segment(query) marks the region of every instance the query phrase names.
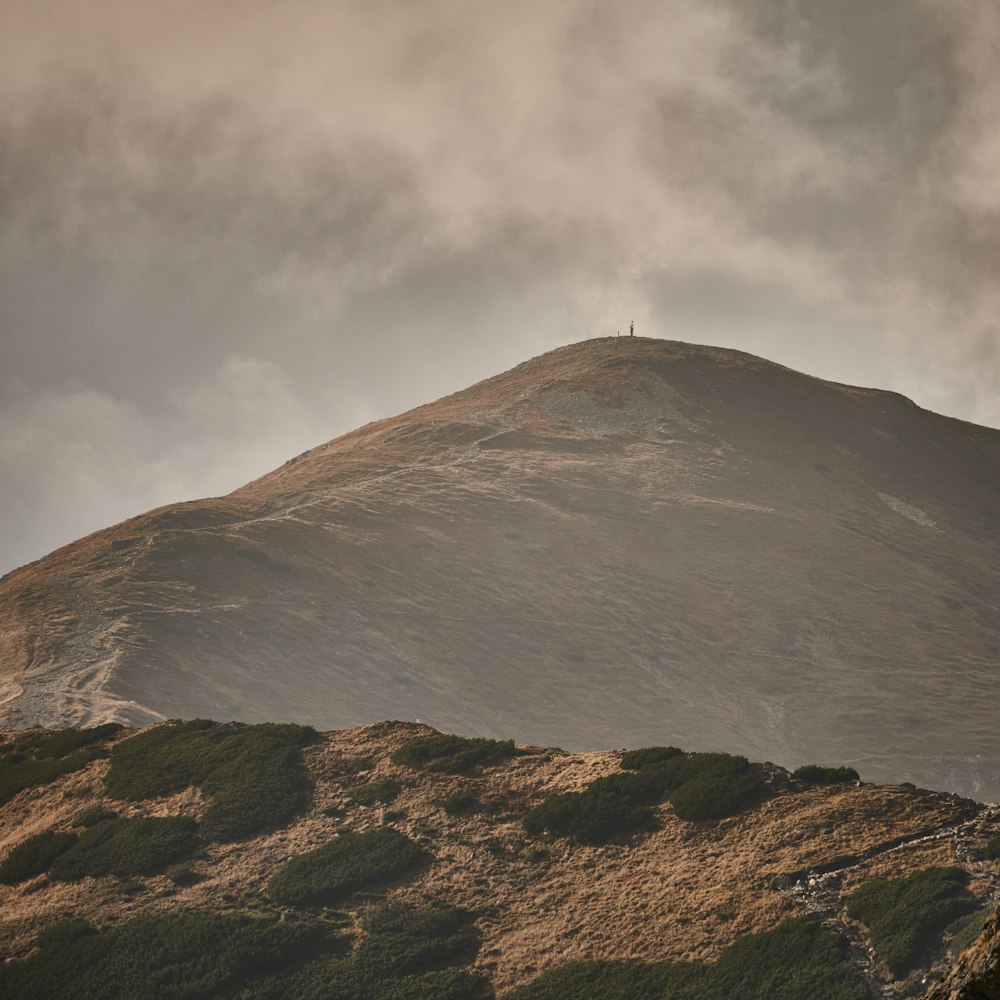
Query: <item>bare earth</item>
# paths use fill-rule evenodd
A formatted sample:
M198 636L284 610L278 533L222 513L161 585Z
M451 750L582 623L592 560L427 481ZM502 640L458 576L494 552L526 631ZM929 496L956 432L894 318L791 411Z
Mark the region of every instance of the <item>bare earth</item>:
M162 508L78 541L0 580L0 716L8 727L203 716L249 720L289 719L331 729L384 718L422 719L442 729L585 749L661 743L738 752L792 766L815 760L855 765L866 779L911 781L989 799L1000 798L1000 669L1000 432L929 413L896 394L828 383L739 352L655 340L611 338L565 347L452 396L320 446L228 496Z

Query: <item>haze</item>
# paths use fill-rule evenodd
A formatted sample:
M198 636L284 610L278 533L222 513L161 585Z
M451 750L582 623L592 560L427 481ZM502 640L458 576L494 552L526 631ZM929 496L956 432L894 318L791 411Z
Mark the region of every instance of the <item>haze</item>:
M162 503L228 491L305 449L365 422L435 398L560 344L635 326L639 334L740 348L829 379L896 389L925 407L991 426L1000 426L1000 186L999 10L963 0L749 0L467 2L250 2L5 0L0 24L0 573L103 525Z

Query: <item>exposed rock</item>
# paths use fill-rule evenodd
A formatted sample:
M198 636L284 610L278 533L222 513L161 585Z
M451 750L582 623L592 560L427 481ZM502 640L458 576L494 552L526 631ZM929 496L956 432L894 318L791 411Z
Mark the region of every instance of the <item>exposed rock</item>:
M966 951L940 984L931 989L925 1000L1000 1000L1000 913L996 913L988 920L981 935L974 945Z

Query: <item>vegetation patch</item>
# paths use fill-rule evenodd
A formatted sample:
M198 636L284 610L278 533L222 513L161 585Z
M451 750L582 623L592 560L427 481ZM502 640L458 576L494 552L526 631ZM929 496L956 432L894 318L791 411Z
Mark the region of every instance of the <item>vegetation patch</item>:
M714 820L735 814L760 802L767 795L767 788L746 758L717 753L671 754L664 756L650 755L651 762L643 765L634 772L610 775L596 780L581 792L561 793L548 798L527 812L523 822L528 833L536 836L546 832L553 836L564 836L586 844L602 844L616 836L652 827L656 821L651 807L668 798L678 818L692 821Z
M54 732L46 731L29 732L4 745L0 758L0 806L23 790L48 784L64 775L82 769L94 761L108 756L107 748L99 745L114 737L123 728L115 723L83 730L69 729Z
M226 842L243 839L283 825L308 807L311 797L311 786L302 761L302 748L318 738L312 727L289 724L222 725L205 719L157 726L116 745L105 781L107 793L114 798L136 801L173 794L195 785L214 797L202 819L202 836L211 841Z
M654 746L623 752L621 756L620 765L623 770L637 770L650 765L659 764L665 761L684 754L683 750L672 746L666 747Z
M937 942L947 925L977 908L977 902L967 888L969 877L962 869L956 867L924 869L906 877L894 878L880 877L868 881L848 897L846 909L849 916L862 922L867 928L872 945L879 956L897 978L903 977L917 965Z
M75 828L88 828L106 820L117 818L117 814L100 805L96 805L81 811L73 820L71 824Z
M995 905L987 905L964 916L955 921L947 927L945 933L950 936L949 949L956 958L976 941L984 929L986 922L996 911Z
M452 795L436 800L434 804L441 808L447 815L453 817L472 814L482 810L482 803L476 795L470 792L459 792Z
M391 902L372 907L361 919L360 924L366 935L356 948L353 957L356 967L368 977L393 978L469 964L473 961L479 949L480 939L472 914L457 907L444 905L416 908L400 902Z
M434 905L419 908L400 903L378 905L361 916L360 923L366 934L350 956L313 961L292 976L269 979L241 994L241 1000L411 1000L490 1000L495 995L489 983L467 966L475 959L480 941L469 913L450 906Z
M860 780L858 772L854 768L844 767L831 767L811 764L799 767L792 774L793 778L806 784L817 785L851 784Z
M67 881L90 876L96 877L109 875L124 877L154 874L162 871L173 863L191 854L199 845L197 822L190 817L174 816L170 817L138 817L126 819L109 819L91 826L64 852L60 853L51 865L50 874L53 879Z
M409 874L430 860L430 856L424 849L397 830L385 827L367 832L345 831L332 841L314 850L290 859L269 880L267 892L276 903L286 906L321 905L335 901L353 892L377 886Z
M390 757L394 762L429 771L456 774L468 774L479 768L492 766L514 757L517 753L513 740L499 741L486 738L471 738L448 734L437 734L410 740L401 745Z
M77 842L77 834L51 831L47 831L28 839L13 849L0 866L0 884L13 885L47 872L54 861Z
M531 982L505 994L504 1000L665 1000L696 995L684 991L698 983L704 968L693 963L671 962L647 962L632 960L585 960L565 963L543 974Z
M995 860L1000 859L1000 836L991 839L985 846L984 855L987 860Z
M46 731L25 733L14 742L16 750L30 753L37 760L63 758L82 749L105 743L119 735L124 727L116 722L83 729L69 728L53 732Z
M847 946L843 939L805 918L786 920L774 930L740 939L727 949L713 965L674 962L592 961L567 963L508 993L504 1000L721 1000L847 1000L868 1000L869 994L861 974L846 959Z
M399 784L389 779L382 779L355 788L351 793L352 800L360 805L369 806L389 803L399 796L401 789Z
M51 929L39 940L40 949L27 959L0 964L0 995L26 1000L165 1000L206 1000L241 996L243 984L295 966L331 947L330 931L315 922L219 914L198 910L176 910L133 918L98 933L82 921L68 921Z

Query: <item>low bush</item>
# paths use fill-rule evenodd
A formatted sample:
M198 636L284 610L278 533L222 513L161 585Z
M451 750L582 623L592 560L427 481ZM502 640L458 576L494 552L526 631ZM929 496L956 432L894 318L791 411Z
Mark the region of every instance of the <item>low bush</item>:
M36 760L63 758L81 749L91 747L100 743L105 743L119 735L124 727L116 722L83 729L69 728L53 732L46 731L26 734L15 742L19 751L28 750Z
M767 793L766 787L743 758L733 758L731 762L721 762L700 770L670 794L670 801L677 816L685 821L710 821L729 817L759 804Z
M976 941L984 929L986 922L996 911L995 905L988 905L955 920L944 931L950 936L949 949L956 958Z
M355 788L351 793L352 800L361 805L368 806L391 803L399 794L401 789L399 784L389 779L382 779Z
M461 792L436 800L434 804L441 808L447 815L453 817L472 814L481 810L482 805L477 795L467 792Z
M684 753L680 748L672 747L654 746L623 752L620 761L621 768L625 770L638 770L648 765L658 764Z
M353 957L356 967L368 977L389 978L440 970L448 967L470 964L478 953L480 938L471 913L456 907L446 905L417 908L397 901L374 906L361 917L361 926L368 933L355 949Z
M601 844L614 837L651 827L656 821L651 807L668 798L678 818L692 821L705 821L727 817L759 803L768 790L746 758L714 753L662 755L633 772L614 774L598 779L581 792L562 793L550 797L529 811L522 821L528 833L536 836L546 832L554 836L564 836L586 844Z
M243 839L283 825L308 807L312 790L302 761L301 750L318 736L312 728L290 724L220 725L205 719L182 723L171 723L152 728L116 745L104 786L113 798L136 801L173 794L194 784L213 797L202 819L202 834L208 840L225 842Z
M78 837L72 833L47 831L30 838L15 847L0 866L0 883L10 885L16 884L47 872L54 861L76 843Z
M390 757L394 762L429 771L457 774L467 774L479 768L495 765L513 757L517 752L512 740L500 741L484 738L470 738L449 734L437 734L410 740L401 745Z
M534 980L505 994L503 1000L671 1000L675 997L689 997L686 989L699 981L704 967L680 962L648 962L632 960L583 960L566 963L544 973Z
M142 817L106 820L90 827L64 852L55 859L50 869L52 879L68 881L90 876L112 875L124 878L161 872L171 864L191 854L199 845L197 823L188 816Z
M555 837L568 837L580 843L594 845L605 843L613 837L653 827L655 818L649 804L659 798L638 775L613 775L593 781L584 791L562 793L551 796L527 812L522 821L525 829L532 837L547 833Z
M0 805L4 804L25 789L46 785L67 774L83 769L94 761L107 756L107 750L100 748L90 748L68 757L57 759L36 759L28 753L18 750L9 751L0 758Z
M74 828L88 828L106 820L118 818L116 813L99 805L95 805L80 812L73 820L71 824Z
M270 879L267 890L273 901L284 906L303 906L325 904L341 898L355 891L383 884L409 874L431 859L426 851L399 831L385 827L367 832L345 831L332 841L312 851L289 859Z
M1000 836L991 839L985 846L984 855L987 860L995 860L1000 859Z
M739 939L712 966L678 962L586 961L567 963L506 994L504 1000L721 1000L859 1000L867 1000L869 994L862 975L848 962L844 940L805 918L786 920L773 930Z
M311 963L292 976L260 982L239 993L239 1000L492 1000L495 994L487 981L468 969L450 969L395 978L379 979L364 975L350 959L333 959Z
M210 1000L241 995L241 985L286 969L290 969L331 947L330 932L316 923L189 910L175 910L160 914L135 917L97 933L77 920L57 925L39 939L40 949L27 959L0 964L0 995L25 1000L165 1000Z
M397 902L375 906L361 915L360 923L365 935L349 957L327 958L311 962L293 975L259 982L241 994L241 1000L491 1000L494 995L489 983L466 966L475 959L480 942L470 914L451 906L433 904L420 908Z
M793 778L807 784L820 785L848 784L860 780L858 772L854 768L844 767L831 767L812 764L799 767L792 774Z
M179 887L188 887L199 883L203 877L197 869L188 864L176 864L167 868L165 872L166 877L175 885Z
M848 915L864 924L877 954L897 978L903 977L919 963L938 940L943 930L956 919L973 911L979 905L967 888L969 877L960 867L925 869L904 877L894 878L879 877L868 881L848 897L846 907Z

